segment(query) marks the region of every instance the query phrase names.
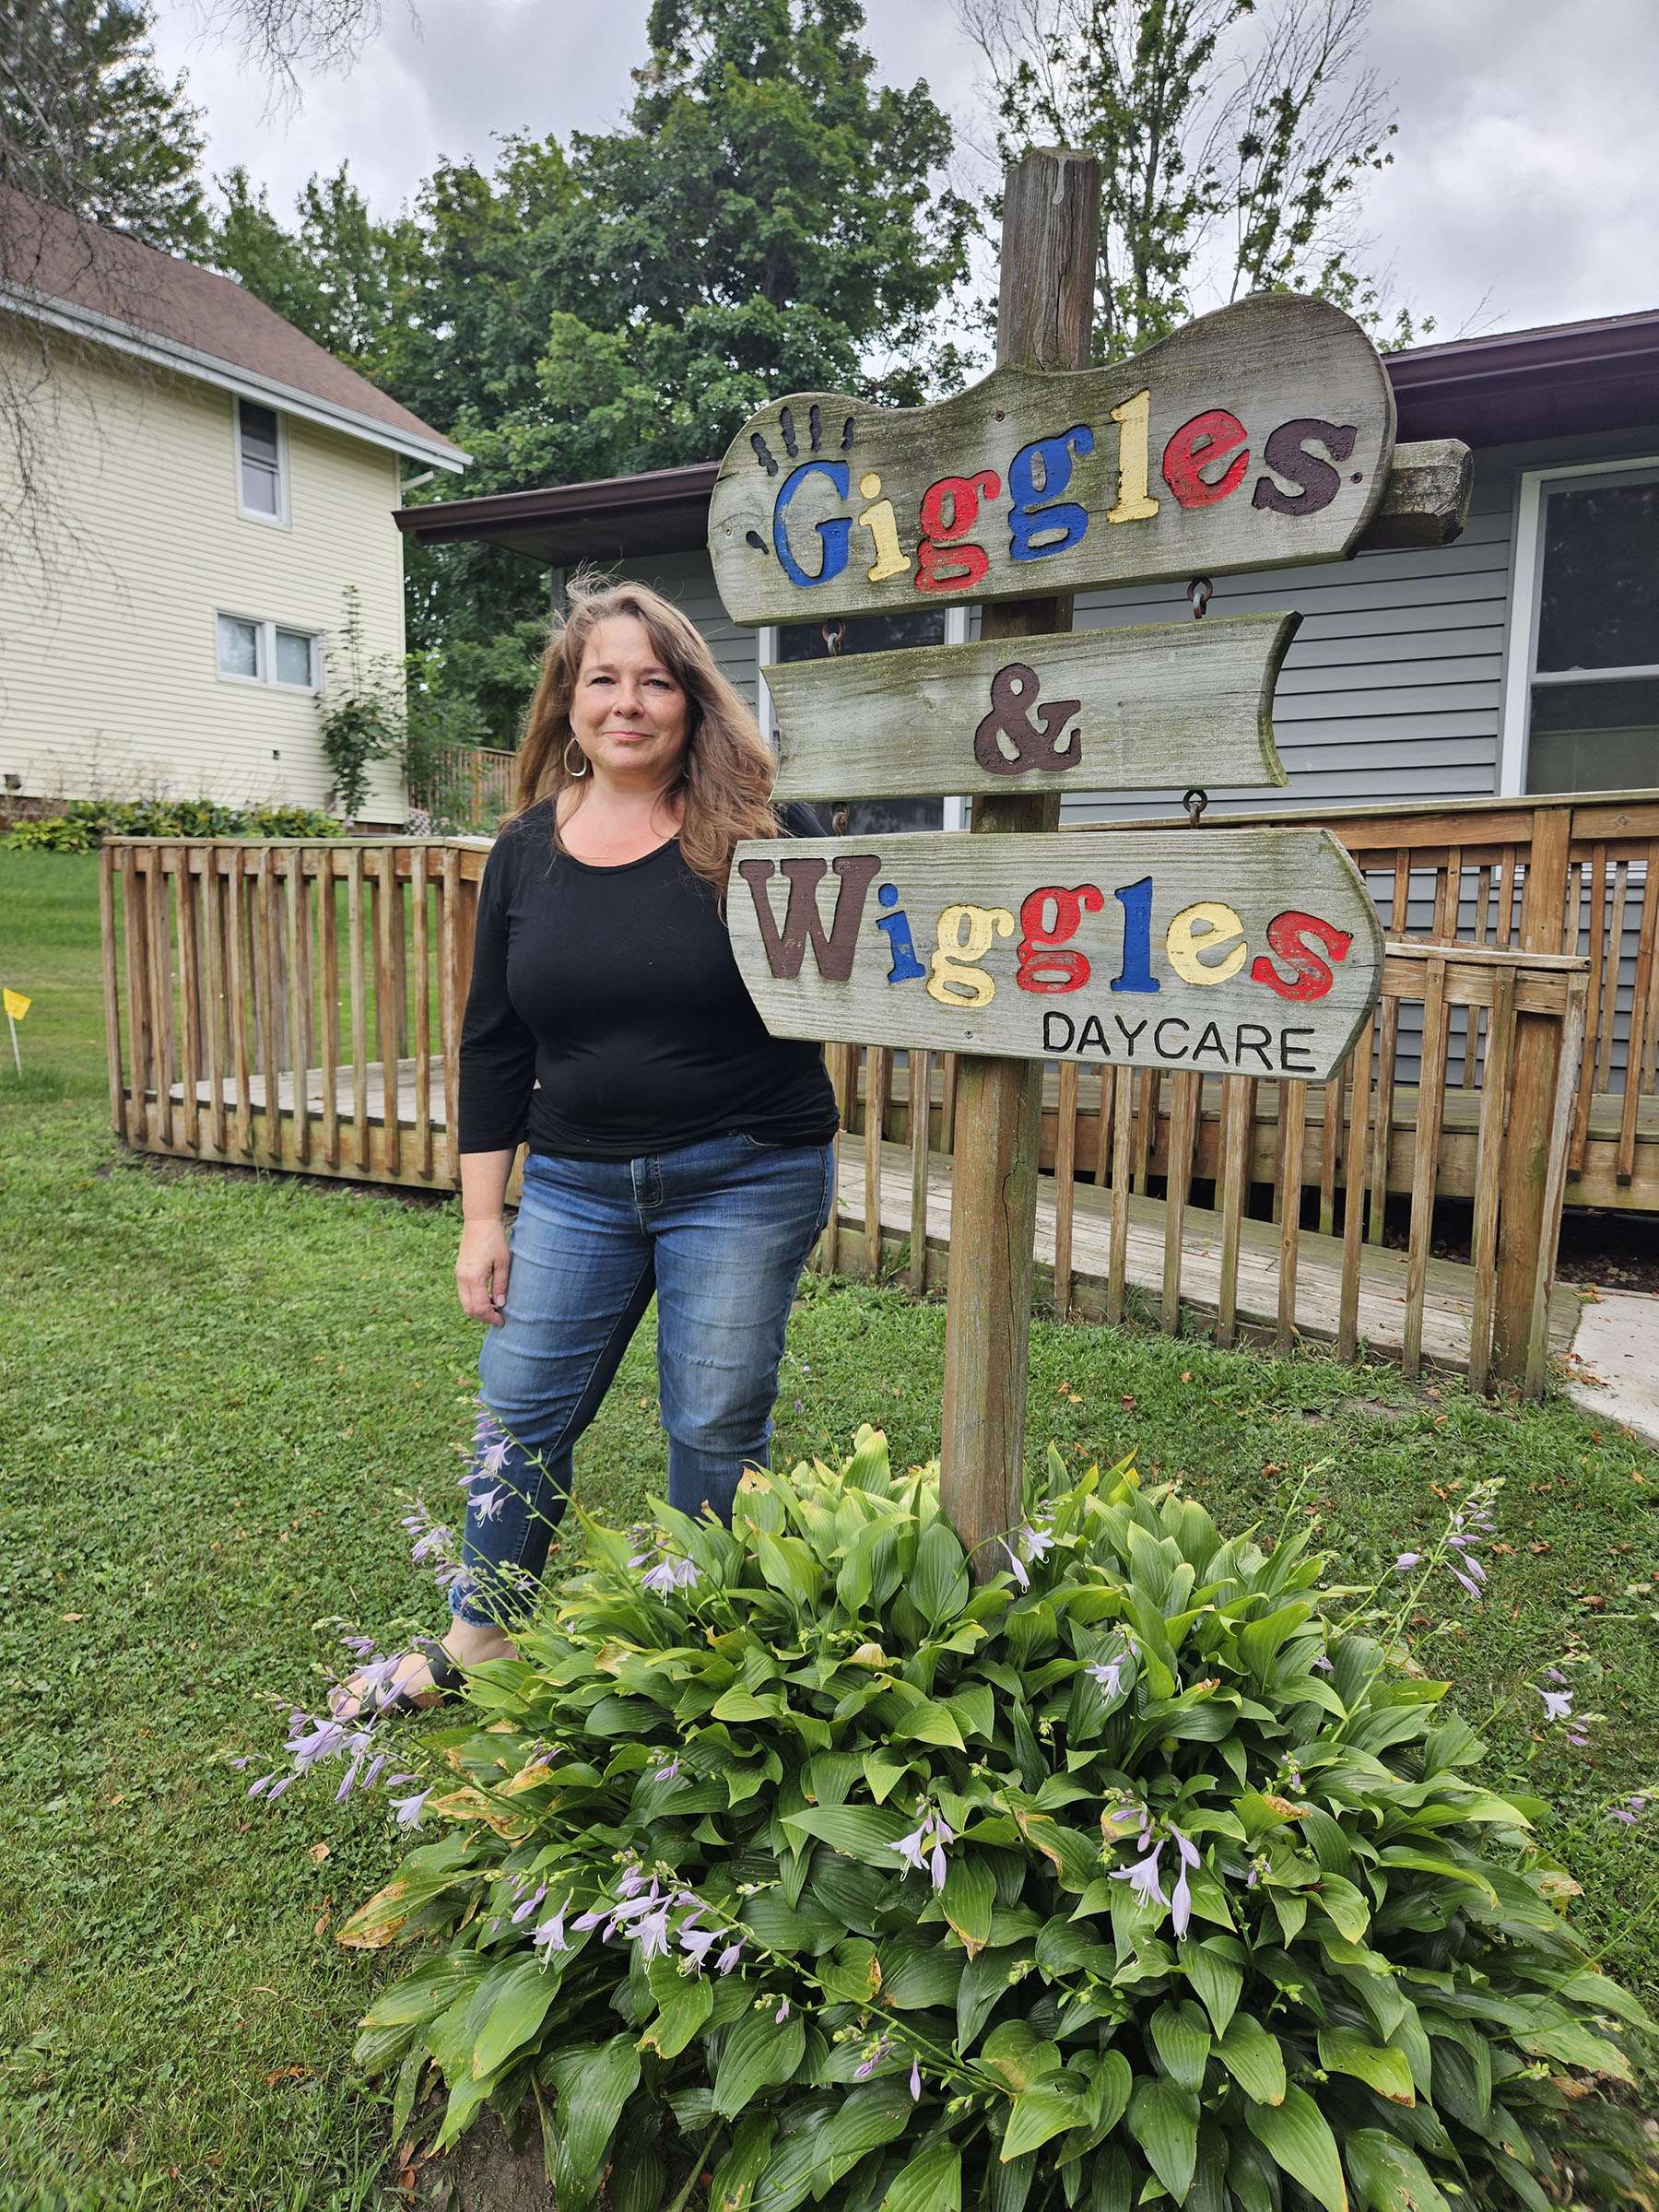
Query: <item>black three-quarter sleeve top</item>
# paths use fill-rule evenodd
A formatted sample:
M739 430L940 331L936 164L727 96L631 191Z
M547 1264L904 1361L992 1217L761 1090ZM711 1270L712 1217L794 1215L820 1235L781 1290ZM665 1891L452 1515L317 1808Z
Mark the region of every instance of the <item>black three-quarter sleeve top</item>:
M642 859L618 866L590 866L555 845L551 799L509 822L494 844L481 885L471 983L460 1046L459 1148L463 1153L509 1150L526 1141L531 1151L555 1157L619 1161L680 1147L731 1132L782 1145L822 1143L835 1132L838 1111L818 1044L770 1037L741 980L713 888L689 869L677 837ZM806 808L782 810L788 835L820 834Z

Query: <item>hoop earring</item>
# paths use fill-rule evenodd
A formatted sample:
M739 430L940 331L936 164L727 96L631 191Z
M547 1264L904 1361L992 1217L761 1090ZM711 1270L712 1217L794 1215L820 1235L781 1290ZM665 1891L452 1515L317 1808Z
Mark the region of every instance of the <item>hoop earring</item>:
M590 772L591 765L573 735L567 742L563 754L563 763L567 776L573 780L579 780ZM576 745L582 766L572 768L569 757L571 745Z

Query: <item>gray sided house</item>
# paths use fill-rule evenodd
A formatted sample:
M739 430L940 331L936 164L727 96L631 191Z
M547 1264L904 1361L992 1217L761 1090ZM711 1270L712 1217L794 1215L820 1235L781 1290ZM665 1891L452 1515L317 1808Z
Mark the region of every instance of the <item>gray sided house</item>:
M1454 545L1432 549L1362 553L1348 564L1216 579L1211 613L1299 609L1303 618L1278 684L1275 725L1290 787L1214 790L1217 807L1324 810L1659 786L1659 312L1416 348L1387 358L1403 441L1460 438L1475 451L1475 492L1467 527ZM819 657L829 647L818 625L740 631L725 618L704 546L715 463L631 477L404 509L395 522L418 543L493 542L549 569L555 601L571 569L596 563L653 583L680 604L709 639L726 675L768 719L763 670L771 660ZM852 652L975 636L977 608L935 607L849 623L841 650ZM1191 618L1182 586L1080 594L1075 617L1078 629ZM1173 811L1182 794L1077 793L1065 799L1066 823ZM947 799L860 809L859 828L959 825L961 803Z

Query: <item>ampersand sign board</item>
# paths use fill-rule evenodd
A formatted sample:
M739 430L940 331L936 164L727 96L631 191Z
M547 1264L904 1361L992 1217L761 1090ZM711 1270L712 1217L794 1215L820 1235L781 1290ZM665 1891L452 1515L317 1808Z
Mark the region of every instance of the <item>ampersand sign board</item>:
M1288 781L1272 737L1274 682L1300 616L1267 614L893 652L772 666L765 672L779 725L780 769L773 797L782 800L1023 790L1146 790L1187 785L1281 785Z
M1381 924L1355 865L1326 830L1289 827L965 836L923 835L742 843L737 849L727 907L731 941L744 982L772 1034L1014 1057L1325 1081L1339 1068L1374 1003L1382 958Z
M735 622L782 624L968 601L979 602L1335 559L1350 555L1382 498L1395 439L1393 390L1377 352L1359 325L1328 301L1264 293L1192 323L1134 359L1105 369L1047 373L1006 363L977 386L926 408L897 411L829 394L803 394L767 406L744 428L724 457L710 506L710 549L720 595Z

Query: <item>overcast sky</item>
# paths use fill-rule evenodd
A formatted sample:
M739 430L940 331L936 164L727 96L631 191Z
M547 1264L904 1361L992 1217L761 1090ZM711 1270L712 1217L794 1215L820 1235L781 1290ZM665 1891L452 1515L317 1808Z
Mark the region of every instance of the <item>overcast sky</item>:
M1370 182L1363 218L1373 264L1392 268L1395 294L1438 321L1440 337L1659 307L1653 205L1659 187L1659 6L1652 0L1374 0L1370 61L1393 84L1400 127L1394 168ZM603 127L618 119L629 100L629 70L642 57L646 0L422 0L417 22L401 0L386 0L386 27L350 76L309 83L297 114L275 117L243 61L202 33L198 0L160 0L157 46L164 66L189 69L192 97L204 107L213 171L241 161L285 213L303 179L347 158L378 213L393 213L441 155L491 159L493 133ZM887 80L907 84L923 75L966 135L977 130L976 60L947 0L867 0L869 41Z

